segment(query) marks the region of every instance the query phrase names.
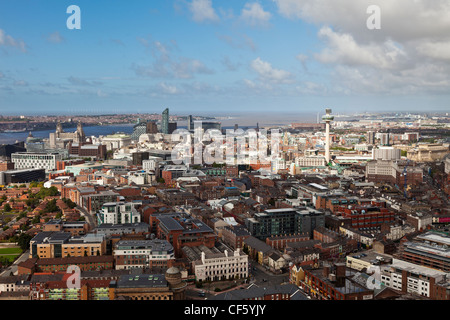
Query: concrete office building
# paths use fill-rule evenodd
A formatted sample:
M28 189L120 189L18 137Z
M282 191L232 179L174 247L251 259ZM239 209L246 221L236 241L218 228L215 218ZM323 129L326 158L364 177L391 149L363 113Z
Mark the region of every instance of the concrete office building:
M11 154L11 160L14 164L15 169L26 169L30 168L37 169L45 169L46 172L56 170L57 166L57 162L62 160L61 154L57 153L37 153L20 152Z
M155 240L122 240L116 243L114 249L115 270L142 268L171 268L175 260L174 247L166 240L153 239Z
M46 178L45 169L22 169L20 170L14 170L0 171L0 185L6 185L15 183L18 184L27 183L35 181L44 181Z

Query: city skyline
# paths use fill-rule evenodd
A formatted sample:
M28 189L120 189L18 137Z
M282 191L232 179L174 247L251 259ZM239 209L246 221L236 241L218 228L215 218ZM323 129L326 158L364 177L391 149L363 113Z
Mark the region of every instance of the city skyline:
M294 0L260 1L229 1L225 3L207 0L146 2L66 1L24 1L4 2L0 4L0 114L69 114L144 113L159 112L167 107L174 114L204 113L209 112L228 113L318 112L329 106L336 113L397 111L449 111L450 65L448 30L450 23L446 17L449 7L446 1L425 2L396 1L395 5L385 0L357 2L344 0L338 2ZM66 10L71 4L81 8L81 30L68 30L67 21L71 16ZM381 29L370 30L367 26L369 5L380 7Z

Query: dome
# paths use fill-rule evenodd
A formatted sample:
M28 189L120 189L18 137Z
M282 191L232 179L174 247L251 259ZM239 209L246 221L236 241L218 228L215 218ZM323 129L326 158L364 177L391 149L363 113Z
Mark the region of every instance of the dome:
M176 274L180 273L180 270L179 269L175 267L173 267L169 268L166 272L168 274Z

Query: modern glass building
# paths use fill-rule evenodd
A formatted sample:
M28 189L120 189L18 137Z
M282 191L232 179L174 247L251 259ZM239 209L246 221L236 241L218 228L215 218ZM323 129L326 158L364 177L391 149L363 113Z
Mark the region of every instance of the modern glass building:
M161 130L161 132L164 134L169 134L169 109L167 108L163 111L162 115Z

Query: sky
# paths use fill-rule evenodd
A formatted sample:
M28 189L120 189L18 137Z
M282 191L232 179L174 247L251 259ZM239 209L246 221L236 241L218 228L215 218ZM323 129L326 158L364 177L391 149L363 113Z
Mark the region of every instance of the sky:
M171 114L231 114L241 112L258 114L323 112L326 107L337 113L400 111L450 111L450 0L249 0L134 0L130 1L108 0L2 0L0 4L0 114L67 114L160 113L168 107ZM69 29L75 13L66 9L75 4L80 10L79 29ZM368 10L374 4L379 11Z

